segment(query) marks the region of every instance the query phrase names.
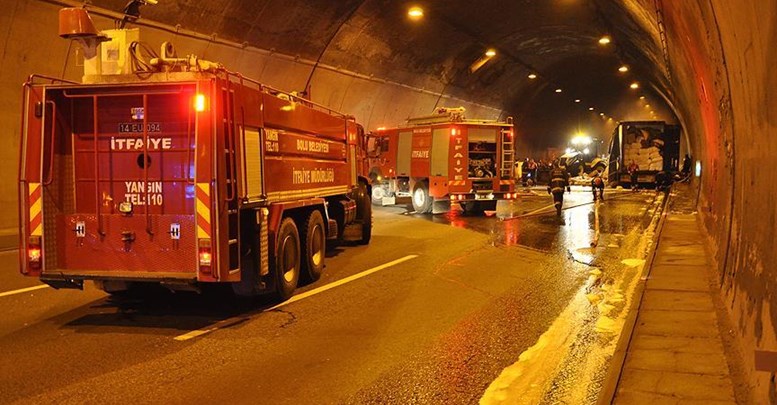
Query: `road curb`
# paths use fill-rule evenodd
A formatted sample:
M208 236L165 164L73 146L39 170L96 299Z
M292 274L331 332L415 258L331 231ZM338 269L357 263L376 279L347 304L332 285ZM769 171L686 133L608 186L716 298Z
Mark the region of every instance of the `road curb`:
M624 322L624 326L619 338L597 400L597 405L610 405L614 400L617 388L622 375L623 368L630 343L632 339L638 316L644 296L647 281L649 277L653 262L656 256L659 244L660 238L666 218L670 200L671 190L666 195L661 212L661 216L657 225L653 244L650 252L648 252L645 265L642 272L640 281L636 288L635 295L636 299L632 302Z

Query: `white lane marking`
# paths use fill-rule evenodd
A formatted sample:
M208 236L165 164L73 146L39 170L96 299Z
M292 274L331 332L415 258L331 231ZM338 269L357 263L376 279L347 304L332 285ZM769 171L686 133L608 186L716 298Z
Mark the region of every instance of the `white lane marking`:
M303 293L295 295L288 300L266 309L261 312L272 311L282 307L334 288L351 282L385 269L418 257L418 255L408 255L395 260L369 269ZM174 340L179 341L186 341L209 333L219 329L234 325L241 322L248 320L249 316L239 316L225 319L207 327L189 332L175 337Z
M49 288L49 286L44 284L45 285L41 285L25 288L9 291L4 292L0 293L0 297L2 297L14 295L37 290L42 289Z
M211 332L219 329L228 327L247 320L250 318L246 316L240 316L225 319L221 321L215 323L205 328L192 331L182 335L176 336L173 340L181 341L185 341Z
M266 312L274 310L309 297L356 280L393 266L418 257L418 255L408 255L401 258L372 268L317 288L298 295L294 295L288 300L278 304L263 311Z

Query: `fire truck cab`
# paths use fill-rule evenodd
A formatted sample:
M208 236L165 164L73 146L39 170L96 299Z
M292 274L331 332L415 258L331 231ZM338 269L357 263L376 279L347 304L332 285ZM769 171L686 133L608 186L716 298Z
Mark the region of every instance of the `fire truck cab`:
M505 122L489 120L473 120L464 118L464 108L439 108L434 115L408 119L405 126L387 129L381 128L368 136L368 145L373 204L394 204L397 197L410 197L414 210L419 213L431 213L435 201L458 203L465 212L478 212L495 209L497 200L516 198L514 172L514 132L511 117Z
M108 292L122 291L140 283L158 283L174 289L197 289L206 283L230 283L238 294L276 293L281 300L290 297L300 280L317 281L323 270L327 243L347 240L365 244L370 241L372 221L369 180L363 176L364 131L353 118L226 70L218 64L187 56L170 63L157 60L158 68L141 74L86 74L82 84L33 75L24 85L19 179L21 272L58 288L82 288L84 280L91 280Z

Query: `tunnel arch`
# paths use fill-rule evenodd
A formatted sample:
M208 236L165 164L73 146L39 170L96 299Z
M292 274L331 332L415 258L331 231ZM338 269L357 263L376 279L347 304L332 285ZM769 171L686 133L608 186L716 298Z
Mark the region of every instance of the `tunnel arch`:
M687 149L702 165L702 177L693 179L700 192L697 207L709 236L724 297L745 350L777 348L777 245L777 207L771 167L777 157L777 102L773 95L777 82L773 69L777 56L777 5L773 2L735 2L723 0L626 0L480 1L475 9L468 1L427 2L428 17L418 25L404 18L408 3L385 0L349 0L322 2L263 0L195 2L180 0L160 0L160 5L144 7L138 24L144 27L143 39L155 45L170 39L182 54L193 53L218 61L279 88L302 91L312 72L312 100L355 115L369 129L401 123L408 116L425 114L438 106L465 105L470 116L485 118L516 116L518 124L538 119L540 126L551 125L555 114L576 112L571 91L579 87L581 100L609 109L606 88L601 97L581 83L597 76L584 68L565 73L563 66L591 58L605 64L627 63L653 102L660 103L684 125ZM14 66L0 71L1 101L0 124L9 134L9 146L0 152L0 169L11 174L16 169L19 126L19 85L32 71L78 80L78 67L66 61L78 60L78 48L56 40L56 11L63 6L81 6L81 2L66 0L14 0L0 19L3 66ZM126 0L93 0L90 6L99 28L110 28ZM0 183L0 203L5 207L16 206L16 185L12 182ZM468 68L489 47L497 48L497 56L474 74ZM776 389L766 374L753 374L761 399ZM560 107L549 93L556 86L569 88ZM14 234L17 220L13 215L0 221L4 233ZM608 49L596 46L596 38L607 33L614 40ZM624 86L623 81L615 76L602 87ZM539 83L526 80L529 73L539 74Z

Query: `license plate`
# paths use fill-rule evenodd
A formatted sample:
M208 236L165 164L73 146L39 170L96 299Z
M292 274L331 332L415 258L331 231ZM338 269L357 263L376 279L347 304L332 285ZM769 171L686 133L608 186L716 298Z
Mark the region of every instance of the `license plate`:
M118 123L118 133L143 133L143 123ZM157 122L153 122L151 123L147 123L147 133L157 132L161 132L161 124Z

